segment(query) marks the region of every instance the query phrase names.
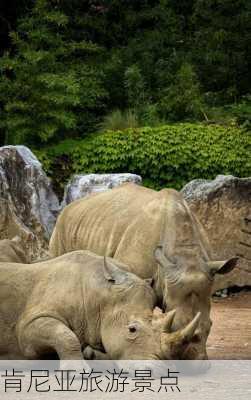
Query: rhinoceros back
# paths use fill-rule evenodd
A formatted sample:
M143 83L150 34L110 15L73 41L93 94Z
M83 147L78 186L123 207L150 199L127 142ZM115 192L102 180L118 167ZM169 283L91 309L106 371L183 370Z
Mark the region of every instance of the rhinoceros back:
M129 266L129 270L144 278L152 276L152 269L155 264L153 257L153 250L160 237L160 227L166 199L164 193L145 188L131 183L125 184L118 188L73 202L64 209L59 217L50 241L50 252L53 257L58 256L67 252L80 249L89 250L97 254L113 257Z
M197 245L200 252L204 249L202 229L180 193L172 189L164 189L159 192L130 183L111 190L73 202L63 210L56 224L50 243L50 252L54 257L73 250L89 250L99 255L104 255L112 257L128 266L128 270L143 278L149 278L153 276L157 266L154 256L154 250L161 240L164 244L166 254L175 255L188 245Z

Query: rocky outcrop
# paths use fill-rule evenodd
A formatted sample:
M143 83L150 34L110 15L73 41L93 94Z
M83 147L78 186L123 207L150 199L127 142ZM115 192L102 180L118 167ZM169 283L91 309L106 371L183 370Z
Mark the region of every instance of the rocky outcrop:
M134 174L126 173L122 173L118 174L99 174L77 175L73 176L69 183L67 185L65 189L63 202L62 203L62 207L70 203L75 200L86 196L91 194L105 191L121 185L126 182L133 182L137 184L141 184L142 180L140 176Z
M32 260L44 255L50 235L54 226L59 206L57 198L53 191L49 180L43 170L40 163L31 151L26 146L6 146L0 148L0 239L11 238L17 235L21 238Z
M218 276L215 285L215 290L233 286L235 285L240 286L251 285L251 178L241 178L219 175L212 181L198 179L190 182L184 187L182 191L192 210L197 216L202 223L207 233L212 247L214 259L223 259L237 255L241 258L238 267L231 273L227 275Z

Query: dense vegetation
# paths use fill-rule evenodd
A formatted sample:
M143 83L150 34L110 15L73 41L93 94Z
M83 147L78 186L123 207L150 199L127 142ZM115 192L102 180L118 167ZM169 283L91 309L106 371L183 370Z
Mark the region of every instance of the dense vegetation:
M247 159L248 149L250 143L249 136L241 130L235 127L209 126L200 124L183 123L152 128L131 129L117 132L109 131L105 133L87 135L84 140L67 140L55 146L51 146L36 152L38 157L43 164L48 174L54 178L55 189L60 193L66 181L72 173L79 173L85 171L85 173L132 172L139 174L143 177L144 184L157 189L166 186L170 186L180 189L184 184L193 179L202 177L208 179L213 178L218 174L235 174L239 176L251 176L251 158Z
M23 143L39 145L67 138L83 137L86 133L108 128L121 129L133 126L154 126L171 121L194 120L212 120L227 122L234 119L238 122L248 124L251 110L250 83L251 3L247 0L122 0L96 0L90 1L70 0L10 0L0 5L1 37L0 82L0 99L2 143Z
M251 110L250 68L251 18L251 2L246 0L22 0L11 0L0 3L0 144L27 144L38 150L49 173L56 172L63 182L72 172L110 172L133 171L141 174L149 185L161 186L167 184L179 187L188 180L198 177L209 178L218 173L231 173L242 176L250 174L250 166L247 162L248 146L250 142Z

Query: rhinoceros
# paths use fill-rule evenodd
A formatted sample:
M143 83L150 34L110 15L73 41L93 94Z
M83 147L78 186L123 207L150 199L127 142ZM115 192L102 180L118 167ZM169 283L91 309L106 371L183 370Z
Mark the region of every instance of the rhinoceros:
M113 359L151 359L170 358L175 351L186 344L192 338L199 323L200 315L195 318L188 326L176 333L167 333L173 316L169 314L166 319L153 322L154 293L149 284L134 274L124 271L122 264L86 251L77 251L53 259L32 264L0 263L0 358L5 359L33 359L40 358L47 353L56 352L60 359L82 359L82 350L88 345L95 349L104 351Z
M237 262L237 258L223 261L212 261L211 251L209 242L200 223L191 211L182 194L172 189L164 189L158 192L132 183L128 183L114 189L77 200L65 207L59 216L50 241L50 252L53 257L73 250L82 249L90 250L100 255L110 256L130 267L130 271L142 278L153 279L153 284L158 300L158 305L167 310L177 309L172 326L174 331L183 327L195 316L197 312L201 312L201 318L199 327L193 341L183 354L183 359L207 359L206 342L211 327L210 312L210 298L215 275L228 273L234 268Z
M12 239L6 239L0 240L0 262L7 261L5 262L22 263L28 263L29 261L21 242L21 238L17 236Z

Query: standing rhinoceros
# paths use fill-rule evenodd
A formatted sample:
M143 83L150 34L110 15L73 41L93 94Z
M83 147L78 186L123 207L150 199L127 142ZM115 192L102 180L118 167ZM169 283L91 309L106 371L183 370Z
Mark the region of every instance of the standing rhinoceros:
M202 227L179 192L171 189L164 189L159 192L130 183L109 191L84 198L73 202L64 209L59 217L50 241L50 252L53 257L77 249L85 249L93 251L98 254L110 256L130 267L130 271L143 278L154 278L154 287L157 294L160 306L164 306L165 310L177 309L172 327L173 331L184 326L200 311L202 315L199 329L191 344L183 355L183 359L207 359L206 342L211 327L210 312L210 304L211 292L215 274L224 274L232 270L238 262L236 258L225 261L212 262L210 252L209 244Z
M12 239L6 239L0 240L0 262L7 261L5 262L22 263L28 263L28 258L25 252L24 246L22 246L21 240L22 239L17 236Z
M165 332L169 329L173 314L162 321L152 322L155 294L149 284L135 275L118 268L124 266L110 259L105 260L101 257L87 251L76 251L51 260L32 264L0 263L0 357L5 359L12 358L38 358L47 353L56 352L60 359L82 359L82 349L88 345L95 349L104 350L112 359L157 359L171 357L174 351L187 343L193 336L198 325L200 317L199 313L187 327L175 334Z

